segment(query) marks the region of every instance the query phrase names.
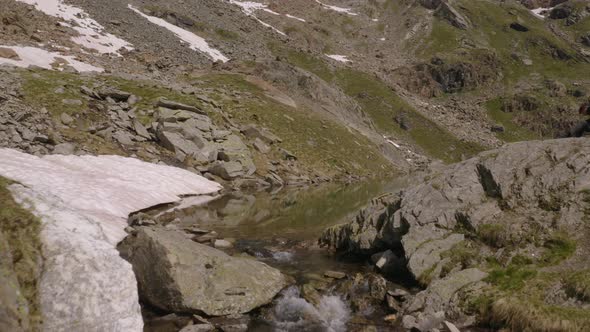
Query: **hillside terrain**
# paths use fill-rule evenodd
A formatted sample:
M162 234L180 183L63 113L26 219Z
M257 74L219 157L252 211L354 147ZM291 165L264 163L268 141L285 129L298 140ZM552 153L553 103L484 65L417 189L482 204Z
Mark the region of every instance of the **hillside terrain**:
M266 191L272 193L328 183L347 184L371 179L385 182L393 178L407 178L410 190L380 198L379 204L406 213L403 224L388 228L394 238L383 239L382 226L370 225L367 235L344 226L326 231L321 240L338 251L363 258L390 250L403 264L404 275L422 290L394 311L398 316L389 327L428 330L433 317L442 310L459 325L541 331L575 330L588 324L583 318L587 311L585 241L575 235L586 234L585 190L586 170L578 163L590 153L585 139L552 140L566 135L585 118L578 113L581 104L590 103L590 1L581 0L194 0L0 0L0 154L16 160L0 161L0 280L11 287L0 288L0 297L10 299L0 310L0 330L42 330L42 311L57 310L45 318L47 329L64 330L73 327L59 321L62 309L48 301L47 281L42 270L59 269L59 257L70 249L42 224L70 227L54 220L62 199L73 199L41 176L27 185L19 175L17 162L30 163L32 173L72 163L86 169L113 181L130 192L146 182L138 176L127 181L115 172L94 172L107 162L90 156L115 155L145 162L136 169L173 166L184 169L185 179L206 179L221 185L206 192L182 186L182 180L171 181L171 194L161 201L147 199L143 204L109 201L109 180L79 194L90 202L92 188L115 207L104 215L88 213L81 199L71 204L77 219L84 220L87 255L79 259L103 259L104 266L124 267L121 273L129 282L132 274L150 274L143 264L146 255L158 256L164 266L181 270L165 253L173 251L190 261L193 254L175 246L178 239L196 234L185 230L182 236L161 225L128 222L127 215L163 203L175 202L189 195L211 196ZM241 303L235 310L173 300L161 303L150 286L184 276L173 270L167 280L138 280L126 301L149 303L151 311L124 313L124 324L101 327L134 329L161 313L241 314L268 303L290 281L274 270L219 255L205 247L207 258L225 267L214 271L256 270L273 282L272 291L253 286L257 303ZM432 287L466 270L474 280L476 297L445 300L464 309L451 313L446 303L425 309L415 302L433 303ZM454 196L460 207L437 207L449 213L432 223L434 230L409 216L441 198ZM516 183L499 184L494 171L491 185L483 168L519 169ZM413 264L412 257L431 242L443 244L434 249L441 262ZM518 325L519 315L538 320L538 312L549 313L564 324ZM545 179L523 193L527 177L560 171L564 178ZM96 328L101 315L89 308L80 328ZM520 261L520 257L531 254L550 255L553 244L567 252L554 257ZM111 305L104 317L121 317L121 306ZM246 278L229 279L226 287L246 287ZM549 301L535 291L545 286L555 290ZM113 287L105 292L123 301L127 294ZM54 173L60 176L74 176L76 167ZM510 238L507 229L524 234L525 240ZM91 253L95 245L105 250L101 258ZM510 186L511 193L491 193L499 187ZM408 230L421 233L411 245ZM527 299L535 303L535 310L521 307ZM87 295L97 297L99 287L88 288ZM572 274L571 279L557 280L558 273ZM228 306L230 294L218 292ZM168 297L186 290L168 289ZM499 154L499 166L488 165ZM561 156L562 150L580 158ZM30 196L42 203L27 203ZM506 296L512 290L520 299ZM201 244L189 241L196 251ZM68 237L78 230L67 229ZM108 226L95 226L107 220Z

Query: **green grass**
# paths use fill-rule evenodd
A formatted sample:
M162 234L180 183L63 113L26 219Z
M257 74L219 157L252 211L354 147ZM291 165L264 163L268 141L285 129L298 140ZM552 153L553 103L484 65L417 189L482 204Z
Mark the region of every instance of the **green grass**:
M87 108L87 102L83 99L79 89L84 83L77 74L67 73L57 71L41 70L23 71L23 79L22 89L25 101L32 106L39 108L45 107L53 116L58 116L62 113L74 114ZM83 105L66 105L62 103L62 99L78 99L82 101ZM55 93L56 89L64 87L64 93L59 94Z
M386 84L378 78L366 73L348 68L331 69L324 61L311 55L291 50L281 49L274 45L270 48L278 55L285 56L290 63L313 73L325 81L334 84L339 87L348 95L356 100L375 125L376 129L383 134L392 134L396 136L405 138L416 143L427 155L449 162L458 161L465 157L471 156L483 150L482 146L472 143L460 141L450 133L422 115L400 97ZM405 131L394 121L395 117L402 114L406 116L410 126L410 130Z
M549 266L557 264L564 260L568 258L575 252L576 248L576 242L564 234L556 234L550 239L546 241L544 245L545 251L542 256L540 260L541 265L545 266Z
M483 224L478 227L477 232L478 237L481 241L490 246L496 248L500 248L504 247L510 243L509 232L508 232L505 225L501 224Z
M0 231L7 238L8 244L12 254L14 271L18 280L22 295L26 300L29 306L29 318L34 331L41 324L41 315L38 298L38 277L41 272L41 243L39 237L41 226L40 221L30 213L14 201L10 192L7 187L12 182L0 177Z
M524 7L510 3L500 3L481 0L459 0L455 7L470 19L473 25L472 29L460 30L453 27L447 22L435 17L431 34L421 41L421 46L418 50L418 56L426 60L437 54L460 59L464 57L456 52L460 47L459 40L467 40L477 48L465 48L460 51L474 52L479 48L492 49L501 61L505 84L512 84L534 72L540 73L548 78L584 78L587 64L577 58L577 52L566 42L552 34L544 21L535 17ZM510 24L517 21L529 28L529 32L518 32L509 28ZM565 61L556 59L552 54L555 49L560 49L573 59ZM516 52L533 60L532 66L525 66L522 61L511 57Z
M513 122L514 113L511 113L502 111L502 106L503 102L501 98L495 98L485 103L488 115L494 122L503 126L504 128L504 132L496 133L496 136L500 139L506 142L513 142L540 139L540 136L533 132L523 127L519 126Z
M525 281L535 276L538 273L534 270L529 268L524 268L520 266L516 265L511 265L506 268L497 268L490 271L489 275L486 280L487 281L494 285L499 289L505 291L511 290L512 291L522 289L525 285Z
M280 137L284 141L280 145L296 155L301 163L313 169L330 174L338 170L345 170L355 174L367 175L386 174L392 170L390 165L372 143L359 133L348 129L343 126L306 109L295 109L277 102L265 96L262 90L239 75L222 75L214 74L198 78L201 82L196 84L211 87L222 87L230 90L250 93L252 98L242 98L238 105L230 101L222 101L225 111L231 115L233 120L242 124L256 123L269 129Z
M225 40L233 41L234 40L238 40L240 36L238 33L231 31L223 29L216 29L215 32L218 36Z

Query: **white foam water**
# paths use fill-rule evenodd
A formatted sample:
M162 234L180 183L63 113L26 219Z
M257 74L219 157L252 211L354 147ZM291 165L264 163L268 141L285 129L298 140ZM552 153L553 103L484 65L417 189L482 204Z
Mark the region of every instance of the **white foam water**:
M293 286L283 291L274 309L274 315L275 319L274 324L277 331L298 331L316 328L321 329L327 332L342 332L346 331L346 324L350 317L350 310L348 306L339 296L329 295L322 296L320 302L316 307L301 297L298 288Z

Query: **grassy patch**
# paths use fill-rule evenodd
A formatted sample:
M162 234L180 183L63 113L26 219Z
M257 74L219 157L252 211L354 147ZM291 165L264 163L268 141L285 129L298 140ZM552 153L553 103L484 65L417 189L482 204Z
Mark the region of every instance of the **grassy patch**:
M238 40L240 36L238 33L231 31L223 29L216 29L215 32L217 35L223 39L232 41L233 40Z
M66 73L57 71L41 70L36 71L23 71L23 78L22 91L26 102L34 107L40 108L44 107L54 116L58 116L62 113L74 114L87 108L87 102L83 99L79 89L84 83L77 74ZM68 105L61 102L65 99L76 99L82 101L82 105ZM59 89L63 89L63 93L55 93Z
M511 265L506 268L497 268L490 271L489 275L486 280L497 287L501 290L505 291L510 290L518 290L524 287L525 281L535 276L537 273L536 271L528 268L524 268L516 265Z
M262 90L239 75L225 75L215 74L201 77L195 84L211 87L222 87L231 91L241 92L245 94L237 103L233 100L218 99L225 111L231 115L233 120L240 124L255 123L269 129L280 137L283 141L280 146L294 153L302 164L326 174L333 174L337 172L347 171L353 174L366 175L386 174L392 170L390 165L372 143L362 135L315 113L304 109L295 109L277 102L265 96ZM279 159L281 156L270 154L272 158ZM218 115L210 114L214 118Z
M504 128L504 132L496 133L498 138L506 142L511 142L531 140L539 139L541 137L533 132L523 127L519 126L513 122L514 114L502 111L502 106L503 102L501 98L496 98L489 101L485 104L488 115L493 121L503 126Z
M348 95L356 100L375 125L376 129L383 134L393 134L410 140L420 147L429 155L447 162L459 161L464 157L469 157L483 150L483 148L477 144L460 141L449 132L423 116L401 98L388 86L378 78L366 73L347 68L332 69L323 61L310 55L290 50L280 49L275 45L272 49L275 53L286 57L289 62L315 74L325 81L334 84L339 87ZM404 116L410 126L410 130L403 130L395 121L396 116Z
M442 278L448 274L451 270L457 267L461 269L465 269L470 267L477 263L479 256L479 252L477 248L474 243L466 241L462 241L449 250L445 252L440 256L443 258L448 258L449 260L442 268L440 277Z
M568 258L575 252L576 248L576 242L568 237L564 234L558 234L553 237L545 242L544 246L546 250L540 260L540 264L547 266L554 265Z
M486 244L492 247L497 248L501 248L505 246L509 243L508 233L505 225L501 224L483 224L478 227L477 232L478 237Z
M40 221L29 212L18 205L13 199L11 194L7 188L10 182L0 176L0 231L6 236L12 256L14 268L20 287L21 293L27 301L29 305L29 317L34 328L41 324L41 316L38 298L38 277L41 271L41 243L39 238L39 234L41 227Z
M582 301L590 302L590 270L585 270L581 271L577 271L563 278L563 280L567 294L572 297L574 297Z

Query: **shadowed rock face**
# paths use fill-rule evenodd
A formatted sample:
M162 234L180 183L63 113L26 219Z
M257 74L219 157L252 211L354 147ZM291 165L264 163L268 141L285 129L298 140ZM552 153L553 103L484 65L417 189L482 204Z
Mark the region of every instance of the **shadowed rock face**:
M508 145L500 149L482 153L478 157L448 167L425 178L424 182L399 193L380 198L358 214L352 222L328 229L322 234L321 242L339 250L360 254L369 254L392 248L399 255L406 256L408 269L416 279L424 278L426 273L436 275L441 269L441 254L464 240L458 229L477 230L481 225L496 224L504 220L511 220L510 226L525 234L532 226L533 220L545 226L553 220L553 227L571 229L579 226L583 219L584 203L580 197L590 186L589 164L590 160L590 140L582 139L558 140L525 142Z
M259 306L269 303L273 298L287 283L281 272L258 261L242 258L234 258L216 249L191 241L182 232L143 227L134 235L127 238L120 246L121 253L133 266L140 290L140 298L154 306L167 311L186 313L203 313L207 315L216 316L245 313Z

